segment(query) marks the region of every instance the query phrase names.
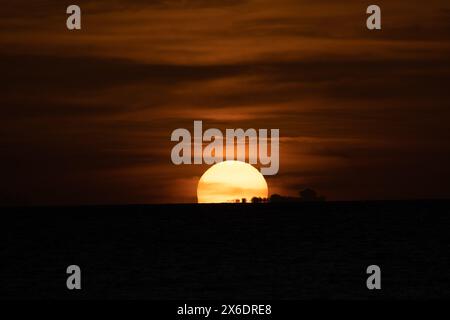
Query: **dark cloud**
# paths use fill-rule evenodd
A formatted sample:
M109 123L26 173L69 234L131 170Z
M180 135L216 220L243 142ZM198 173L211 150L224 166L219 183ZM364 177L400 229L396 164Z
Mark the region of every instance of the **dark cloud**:
M79 0L75 3L70 1L41 0L32 2L24 0L17 0L3 3L0 13L0 17L9 18L25 18L29 17L36 18L41 18L58 15L65 15L67 7L74 4L78 5L87 14L93 14L109 12L116 12L120 10L142 10L146 8L151 8L164 10L177 9L185 9L220 8L246 4L247 0L155 0L111 0L105 1ZM17 15L20 11L21 15Z
M189 65L157 64L140 63L121 59L115 59L88 57L65 57L38 55L0 55L0 64L5 80L1 88L3 92L10 92L17 88L31 88L37 91L50 88L67 92L74 91L83 91L98 90L115 86L145 81L149 85L175 85L181 82L207 80L236 74L240 66L218 65L207 66Z

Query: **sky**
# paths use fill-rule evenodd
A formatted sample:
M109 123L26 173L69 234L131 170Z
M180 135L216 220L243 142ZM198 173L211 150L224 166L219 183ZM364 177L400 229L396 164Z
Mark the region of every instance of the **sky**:
M179 127L193 130L193 120L202 120L205 128L280 128L280 169L277 175L267 177L270 194L296 195L303 188L312 187L329 200L358 200L450 198L450 2L446 0L414 1L376 1L382 11L382 31L369 31L366 27L366 1L298 0L189 0L128 1L124 0L34 1L17 0L0 3L0 108L2 119L0 130L0 205L44 205L196 202L196 186L207 165L174 166L169 156L174 143L170 141L171 132ZM82 31L69 31L66 27L66 7L75 3L82 9Z

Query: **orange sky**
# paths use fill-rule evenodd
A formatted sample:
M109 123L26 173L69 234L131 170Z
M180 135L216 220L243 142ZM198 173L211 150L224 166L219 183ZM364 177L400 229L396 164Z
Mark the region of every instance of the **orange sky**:
M382 32L369 32L365 27L365 10L368 4L362 1L242 0L76 1L82 8L82 31L70 32L65 27L65 9L72 2L16 0L0 5L0 64L2 72L0 98L3 122L0 129L1 165L0 204L62 204L195 202L195 186L207 166L173 166L170 159L170 133L177 128L192 128L193 120L203 120L205 128L279 128L281 136L279 174L268 178L269 193L295 194L303 187L312 187L332 200L367 199L450 198L450 151L448 121L450 117L450 3L446 1L377 1L382 10L383 28Z

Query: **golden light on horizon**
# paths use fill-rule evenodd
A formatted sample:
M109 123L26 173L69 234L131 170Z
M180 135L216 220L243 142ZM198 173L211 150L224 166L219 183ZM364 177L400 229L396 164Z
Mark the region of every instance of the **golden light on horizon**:
M226 161L218 163L209 168L201 177L197 189L197 195L198 203L220 203L233 202L244 198L250 202L253 197L268 198L268 187L263 175L254 167L246 162L234 161Z

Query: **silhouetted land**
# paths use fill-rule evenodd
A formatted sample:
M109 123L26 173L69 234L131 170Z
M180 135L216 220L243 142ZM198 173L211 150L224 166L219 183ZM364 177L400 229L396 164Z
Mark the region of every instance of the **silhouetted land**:
M450 201L412 201L406 202L335 202L261 204L116 206L33 208L2 208L1 278L0 298L74 298L213 299L286 299L325 298L423 298L450 297L450 264L449 259ZM78 264L82 270L82 291L71 292L66 289L66 267L72 264ZM382 270L382 291L375 292L366 290L366 266L378 264Z

